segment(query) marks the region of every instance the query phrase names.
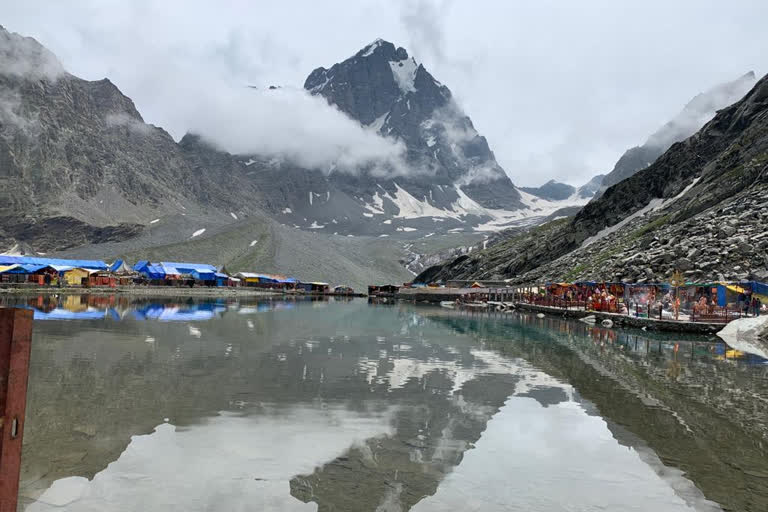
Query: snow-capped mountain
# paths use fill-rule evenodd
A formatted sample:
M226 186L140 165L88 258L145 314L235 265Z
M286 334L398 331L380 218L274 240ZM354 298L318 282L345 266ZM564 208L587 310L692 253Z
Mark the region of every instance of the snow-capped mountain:
M404 145L403 162L358 169L354 173L331 170L304 171L283 163L259 162L257 177L269 191L264 195L273 199L272 209L285 224L340 233L385 235L398 231L498 230L506 227L539 222L562 208L586 204L588 197L569 197L564 200L551 200L522 192L516 188L498 163L485 138L476 131L471 120L456 102L448 88L437 80L404 49L378 38L349 58L328 68L316 68L306 79L304 87L310 94L320 96L367 129ZM258 156L243 156L243 163L253 165Z

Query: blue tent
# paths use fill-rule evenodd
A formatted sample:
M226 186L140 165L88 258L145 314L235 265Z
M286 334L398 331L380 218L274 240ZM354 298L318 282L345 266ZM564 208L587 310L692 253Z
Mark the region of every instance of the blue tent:
M0 254L0 265L8 265L19 264L23 265L62 266L66 266L76 268L82 268L94 270L107 270L108 266L105 262L97 260L77 260L33 257L4 255Z
M211 265L197 263L175 262L160 262L160 265L164 270L166 274L178 275L187 274L191 275L196 279L204 281L214 281L216 278L217 268Z
M15 264L4 273L15 274L31 274L36 272L49 266L46 265L20 264L19 264Z
M153 264L146 260L141 260L134 265L133 269L143 275L149 279L164 279L166 276L164 269L158 265Z

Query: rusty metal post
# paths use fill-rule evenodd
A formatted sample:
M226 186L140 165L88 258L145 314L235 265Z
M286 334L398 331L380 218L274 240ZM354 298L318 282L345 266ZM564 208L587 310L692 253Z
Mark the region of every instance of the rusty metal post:
M0 309L0 415L0 489L0 512L16 512L18 495L23 435L25 417L27 386L29 367L33 314L32 310L12 309Z

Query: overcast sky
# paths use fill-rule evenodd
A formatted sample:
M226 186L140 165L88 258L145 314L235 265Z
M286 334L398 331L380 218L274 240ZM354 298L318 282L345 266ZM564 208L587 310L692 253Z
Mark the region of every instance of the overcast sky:
M147 122L164 127L176 138L206 122L229 122L232 131L263 137L262 126L301 124L304 117L258 104L241 112L217 89L215 101L204 100L214 83L300 86L312 69L342 61L379 36L405 48L453 92L482 135L486 136L500 163L517 185L538 185L551 178L579 185L595 174L609 171L626 148L639 144L699 92L753 69L760 77L768 71L768 3L764 0L723 2L714 0L621 2L607 1L384 1L374 0L306 2L91 0L73 2L0 0L5 28L36 38L57 55L68 71L85 79L109 78L134 101Z

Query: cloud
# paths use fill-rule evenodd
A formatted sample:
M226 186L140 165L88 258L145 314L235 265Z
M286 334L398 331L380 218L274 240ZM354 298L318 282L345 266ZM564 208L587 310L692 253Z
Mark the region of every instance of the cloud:
M446 61L444 24L454 0L431 1L427 0L404 1L401 6L400 20L409 35L415 51L423 58L428 54L438 61Z
M713 0L672 2L655 0L632 4L605 0L586 2L470 2L414 0L302 1L289 3L236 1L215 4L198 0L87 0L47 3L0 0L5 25L16 31L34 37L58 55L67 70L90 81L107 77L135 102L145 120L162 127L178 139L190 128L189 113L207 104L205 84L214 78L226 86L210 90L211 94L239 91L246 84L300 86L311 70L339 62L378 36L407 48L439 80L448 86L516 184L539 185L554 177L578 186L597 172L608 172L626 149L644 142L652 133L680 112L681 107L697 92L754 69L760 77L766 70L768 2L761 0L734 0L727 5ZM193 112L202 119L206 112Z
M375 174L402 174L408 172L403 160L405 148L401 142L380 136L351 119L320 97L313 96L299 88L257 89L218 82L206 84L196 97L194 110L187 110L187 124L191 132L198 134L218 147L235 154L255 154L285 158L299 165L328 172L355 172L363 168Z
M108 127L125 127L137 134L145 136L151 135L155 129L152 125L146 124L141 121L134 118L123 112L115 114L108 114L105 119L105 121Z
M360 125L321 98L312 96L299 87L283 87L273 90L268 89L270 68L279 66L280 50L272 38L239 28L232 28L219 37L196 46L193 41L156 45L153 34L141 34L141 30L147 30L142 23L129 23L115 27L85 24L77 30L75 37L83 51L108 60L116 53L123 53L119 67L107 73L126 95L134 99L140 110L149 113L145 118L167 130L178 140L187 132L195 133L219 148L235 154L255 154L289 160L298 165L327 172L356 172L362 169L377 175L396 175L410 172L404 161L405 148L402 143L382 136ZM6 73L35 77L55 78L65 71L54 54L32 39L3 31L0 35L0 60ZM113 114L104 118L108 127L126 127L136 134L150 135L154 128L124 114ZM3 119L20 126L24 120L17 115L18 101L9 96L0 107ZM120 16L129 19L137 15L129 5ZM247 85L257 83L258 89Z
M39 79L44 78L53 80L63 73L64 69L54 54L45 48L32 38L22 36L16 33L9 32L0 26L0 73L8 75Z
M20 133L27 138L34 138L39 135L41 127L36 116L30 116L23 113L22 108L21 97L18 91L11 90L4 88L0 88L0 127L2 130L2 135L7 138L16 136Z

